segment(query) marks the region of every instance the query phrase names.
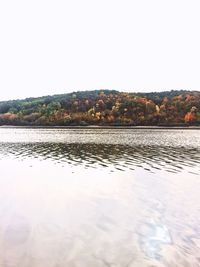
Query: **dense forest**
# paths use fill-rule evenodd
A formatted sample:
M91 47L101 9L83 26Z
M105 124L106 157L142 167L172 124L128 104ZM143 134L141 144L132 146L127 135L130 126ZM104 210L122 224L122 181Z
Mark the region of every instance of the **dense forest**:
M21 100L3 101L0 102L0 125L22 125L45 126L68 126L79 125L83 126L92 125L136 125L149 126L153 125L164 126L187 125L200 125L200 92L196 91L172 91L149 93L130 93L120 92L113 90L96 90L92 91L82 91L65 94L51 96L47 96L35 98L29 98Z

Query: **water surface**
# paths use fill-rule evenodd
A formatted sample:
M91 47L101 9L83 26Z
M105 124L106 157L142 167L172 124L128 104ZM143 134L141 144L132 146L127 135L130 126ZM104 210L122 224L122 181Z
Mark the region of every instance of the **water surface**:
M180 266L200 266L200 134L200 130L120 129L40 129L0 128L0 267L98 267L109 266L113 267Z

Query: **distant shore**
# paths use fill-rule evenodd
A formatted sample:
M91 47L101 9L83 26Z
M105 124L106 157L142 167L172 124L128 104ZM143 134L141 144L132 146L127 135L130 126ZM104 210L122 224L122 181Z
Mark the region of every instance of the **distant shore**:
M2 125L0 128L13 128L32 129L147 129L151 130L156 129L174 129L181 130L179 129L188 130L200 130L200 126L115 126L117 125L113 126L109 125L110 126L91 125L87 126L22 126L6 125Z
M133 93L121 92L114 90L94 90L90 91L81 91L65 94L23 99L22 100L0 101L0 125L4 125L32 127L43 128L43 127L76 128L107 128L138 128L153 129L157 128L162 129L181 129L196 128L200 127L200 92L196 91L184 91L184 90L147 93Z

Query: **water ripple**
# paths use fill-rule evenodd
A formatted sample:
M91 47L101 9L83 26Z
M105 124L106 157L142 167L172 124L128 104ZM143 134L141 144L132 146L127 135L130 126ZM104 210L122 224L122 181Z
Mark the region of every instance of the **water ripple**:
M81 165L89 167L98 168L115 167L116 170L122 171L126 171L127 169L142 168L147 171L151 171L152 172L162 170L173 173L177 173L186 170L191 173L195 174L199 174L200 158L200 149L196 148L175 147L153 146L134 146L106 144L83 144L75 143L71 144L55 143L0 143L0 158L9 157L13 157L16 159L36 158L42 160L51 160L57 162L55 163L64 164Z

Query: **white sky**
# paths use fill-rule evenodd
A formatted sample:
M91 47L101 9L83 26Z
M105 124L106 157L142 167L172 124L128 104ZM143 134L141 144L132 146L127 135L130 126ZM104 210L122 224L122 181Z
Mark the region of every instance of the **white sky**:
M69 92L79 90L106 89L104 88L128 91L158 91L174 89L183 89L200 90L200 37L199 33L200 25L200 0L194 0L66 0L0 0L0 100Z

